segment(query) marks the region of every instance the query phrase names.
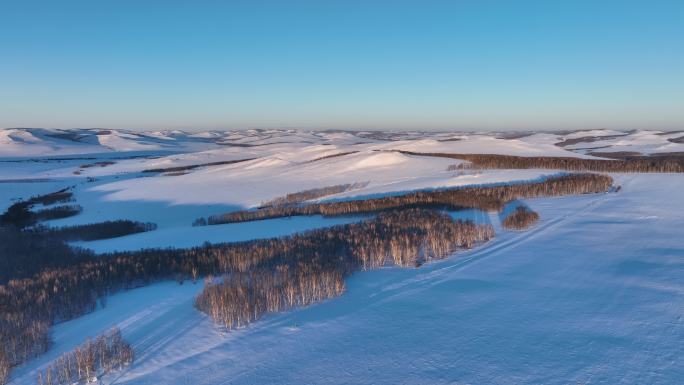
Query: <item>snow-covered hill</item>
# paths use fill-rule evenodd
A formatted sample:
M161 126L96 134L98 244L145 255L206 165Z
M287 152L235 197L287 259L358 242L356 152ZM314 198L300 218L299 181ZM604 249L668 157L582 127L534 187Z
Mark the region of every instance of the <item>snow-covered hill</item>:
M105 153L148 152L194 152L222 148L236 148L247 149L253 153L269 152L270 148L279 145L297 148L309 145L333 145L345 147L359 145L374 145L378 148L430 152L491 153L530 156L538 155L561 156L571 156L593 150L603 152L637 152L645 154L684 151L683 132L591 130L565 133L498 133L388 132L268 130L186 132L177 130L163 131L144 131L97 129L0 129L0 157L48 157Z

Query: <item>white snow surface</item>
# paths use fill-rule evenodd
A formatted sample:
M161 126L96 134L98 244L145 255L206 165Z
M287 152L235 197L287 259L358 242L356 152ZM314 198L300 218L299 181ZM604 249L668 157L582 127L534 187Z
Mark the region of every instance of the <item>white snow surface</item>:
M589 148L599 152L634 152L647 155L661 153L684 152L684 143L678 143L670 141L669 139L675 139L684 137L684 133L665 133L658 131L639 131L626 135L608 138L603 140L597 140L590 143L579 143L565 148L571 150L577 149L579 150Z
M117 324L136 349L137 359L131 369L103 378L104 384L344 384L537 384L600 383L623 384L679 384L684 372L680 361L684 339L684 247L679 229L684 225L684 202L671 192L684 188L682 175L617 175L623 189L618 193L532 200L527 203L542 216L541 224L526 232L501 232L489 245L416 269L391 268L355 274L348 282L348 291L343 296L311 307L269 316L243 329L227 333L192 308L192 301L202 284L161 283L111 296L105 308L55 327L55 347L47 354L16 370L16 384L32 384L35 369L83 339ZM491 222L498 224L495 213Z
M495 240L476 249L417 269L390 268L355 274L348 281L348 291L341 297L308 308L270 315L244 329L226 333L191 305L202 284L163 282L109 296L105 308L53 327L54 344L47 353L14 370L11 385L35 384L35 371L90 337L118 325L136 350L136 363L126 370L98 379L104 384L425 384L680 384L684 374L681 358L684 353L684 237L684 202L676 192L684 190L684 176L677 174L617 174L618 193L524 201L542 216L539 225L527 231L504 231L495 212L486 217L498 230ZM533 180L556 172L552 170L447 171L459 160L402 154L398 152L493 153L523 156L583 156L590 151L633 151L645 154L682 151L678 140L684 133L589 131L570 133L533 133L510 136L502 134L267 130L188 133L180 131L139 132L89 129L76 130L0 129L0 209L5 210L14 200L70 187L84 212L76 216L46 223L57 226L121 219L155 222L159 229L147 233L78 244L102 252L153 247L180 247L274 236L360 219L305 217L206 227L190 227L195 218L257 206L265 201L293 192L345 183L367 182L350 191L320 198L324 200L385 195L421 189ZM171 175L141 171L246 159L241 163L201 166ZM555 145L563 140L594 137L589 141L562 147ZM482 213L471 211L455 215L481 220Z
M282 195L310 189L342 184L369 182L366 186L336 195L343 197L428 188L504 182L514 180L536 179L543 175L553 174L553 171L541 170L486 171L461 175L448 169L449 165L461 163L457 160L442 158L406 155L394 152L379 152L371 150L314 161L308 148L293 153L270 155L246 162L203 168L184 175L129 179L99 185L93 189L106 193L104 199L111 201L163 201L175 204L225 204L246 207L252 207ZM303 160L293 160L295 156Z
M266 130L186 132L177 130L167 131L140 131L97 129L39 129L35 128L19 129L0 129L0 158L43 157L71 156L89 154L144 153L184 153L223 149L241 150L251 154L272 154L274 146L299 148L311 145L330 145L348 147L398 149L420 152L490 153L525 156L545 155L552 156L583 156L584 150L600 148L604 151L636 151L646 153L682 151L682 145L668 140L683 137L684 132L645 131L587 130L565 133L518 133L382 132ZM568 139L578 140L586 139L572 146L560 147L554 145Z

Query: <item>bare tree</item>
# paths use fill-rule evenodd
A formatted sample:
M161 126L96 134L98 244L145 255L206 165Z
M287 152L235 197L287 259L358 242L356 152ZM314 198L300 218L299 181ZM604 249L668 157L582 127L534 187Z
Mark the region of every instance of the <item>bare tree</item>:
M77 347L72 351L65 353L54 362L38 373L37 380L37 385L57 385L92 382L99 376L108 373L113 370L119 370L133 362L133 351L129 344L124 340L118 328L114 328L105 334L98 336L95 340L87 339L84 344Z

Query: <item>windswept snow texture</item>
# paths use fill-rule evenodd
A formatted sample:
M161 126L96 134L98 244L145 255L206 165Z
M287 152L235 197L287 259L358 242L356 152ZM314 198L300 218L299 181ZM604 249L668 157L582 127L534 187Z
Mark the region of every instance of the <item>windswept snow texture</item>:
M192 305L203 284L163 282L109 296L103 309L54 326L50 351L13 370L12 385L34 385L37 370L86 340L118 325L136 350L136 362L124 371L101 378L102 383L128 385L317 384L681 384L684 377L684 207L682 174L613 174L622 189L614 193L523 201L542 218L529 231L507 231L501 228L499 214L469 210L450 214L496 226L496 239L480 248L416 269L389 268L352 275L343 296L308 308L270 315L244 329L226 333ZM396 151L590 157L592 152L642 153L683 152L684 133L597 130L568 133L451 133L264 130L189 133L180 131L139 132L91 129L74 130L0 129L0 209L5 210L14 200L70 187L82 214L45 223L58 226L122 219L155 222L158 230L106 240L78 244L102 252L153 247L187 247L199 244L261 238L353 221L360 217L336 218L304 217L215 226L191 227L193 219L257 206L266 201L303 190L356 182L359 188L319 198L331 200L395 194L417 189L533 180L556 170L448 170L459 160L408 155ZM144 172L171 168L170 172Z

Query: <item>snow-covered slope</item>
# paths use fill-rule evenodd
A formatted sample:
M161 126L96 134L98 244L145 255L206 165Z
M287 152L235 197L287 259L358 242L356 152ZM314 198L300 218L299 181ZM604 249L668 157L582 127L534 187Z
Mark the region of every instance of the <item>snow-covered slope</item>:
M246 207L252 207L282 195L309 189L348 183L369 182L363 187L337 196L365 195L378 193L440 187L534 179L551 172L542 170L486 171L461 175L447 169L460 161L442 158L412 156L394 152L361 151L356 153L316 160L317 155L324 156L328 153L327 148L325 152L319 153L303 150L288 154L275 154L236 164L209 167L183 175L130 179L99 185L94 189L107 193L105 200L153 200L170 202L174 204L227 204Z
M17 371L16 384L31 384L34 380L32 369L79 343L84 334L92 334L116 324L133 343L138 356L135 365L121 374L105 378L105 384L306 384L428 384L566 384L570 383L677 384L684 375L684 367L678 364L683 342L684 270L681 259L684 251L679 231L684 225L684 203L677 195L669 192L684 189L684 177L668 175L621 176L622 192L614 194L534 200L527 203L542 215L542 224L528 232L500 232L496 240L482 249L418 269L388 269L357 274L349 282L345 296L306 309L274 315L247 328L226 334L192 308L192 299L202 285L164 283L115 295L109 299L107 308L55 327L55 349Z
M589 130L566 133L495 133L403 132L380 132L268 130L186 132L177 130L151 132L102 129L0 129L0 157L59 156L105 153L148 152L169 152L184 153L210 150L220 148L235 148L253 152L266 152L275 146L297 148L312 145L330 145L382 149L400 149L408 151L427 152L490 153L526 156L581 156L588 150L600 149L604 151L628 151L646 153L682 151L682 132L642 131Z
M244 329L226 334L191 305L202 285L165 282L108 297L106 308L55 326L51 350L15 370L12 385L35 384L35 370L91 337L117 324L133 344L138 358L131 368L103 379L103 384L331 384L354 383L383 384L565 384L570 383L677 384L684 374L680 361L684 339L684 244L680 233L684 223L684 202L676 192L684 189L682 174L614 175L623 189L618 193L526 201L541 217L541 224L525 233L501 230L496 213L488 218L496 227L497 239L480 249L416 269L385 269L353 275L344 296L306 309L272 315ZM561 156L590 157L589 152L638 152L644 154L682 151L682 134L647 131L626 132L597 130L568 133L451 133L266 130L193 132L161 131L0 129L0 206L3 210L14 200L70 187L84 212L76 216L47 222L53 226L126 219L158 223L158 230L109 240L78 243L99 252L154 247L188 247L210 242L234 241L281 235L355 220L359 218L297 218L192 228L193 219L254 206L283 195L309 189L360 182L352 189L320 200L391 194L410 190L531 180L557 172L553 170L465 170L449 168L463 161L405 154L396 150L430 153L489 153L523 156Z
M146 152L156 151L171 152L205 149L217 146L213 142L197 141L185 133L179 134L171 132L143 133L121 130L87 129L64 130L54 129L0 129L0 157L53 157L105 153Z

